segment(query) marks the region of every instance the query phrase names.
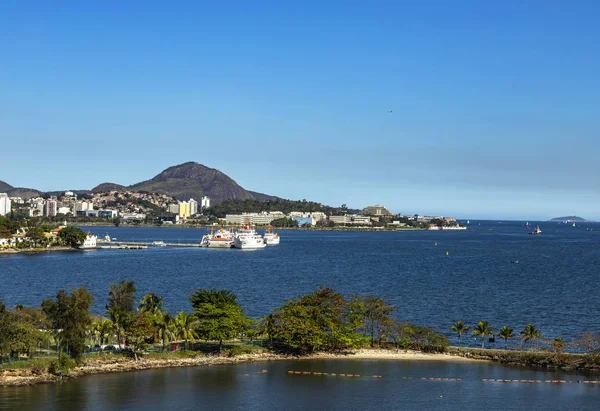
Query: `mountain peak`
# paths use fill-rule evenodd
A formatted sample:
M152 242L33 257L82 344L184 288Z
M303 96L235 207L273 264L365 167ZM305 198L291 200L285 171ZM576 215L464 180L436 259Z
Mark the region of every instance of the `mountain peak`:
M216 204L232 198L243 199L253 199L259 197L259 193L254 194L241 187L238 183L222 172L216 169L207 167L197 162L188 162L169 167L151 179L130 186L131 189L162 193L170 195L179 200L187 200L191 197L199 201L202 196L207 196L211 198L211 203Z
M6 192L12 190L14 187L5 182L0 180L0 192Z

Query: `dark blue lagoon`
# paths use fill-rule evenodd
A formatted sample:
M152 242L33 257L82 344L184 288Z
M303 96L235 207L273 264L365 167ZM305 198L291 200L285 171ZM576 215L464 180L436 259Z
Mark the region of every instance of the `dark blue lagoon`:
M600 294L596 292L600 263L600 226L582 223L579 227L551 222L539 223L543 235L529 235L522 222L489 222L471 222L467 231L455 232L403 231L395 232L283 231L281 245L256 251L224 250L192 248L152 247L146 250L104 250L8 255L0 256L0 299L10 306L17 304L39 305L42 299L53 296L58 289L85 285L95 296L93 311L103 314L109 283L135 279L138 297L152 291L164 296L167 309L172 312L190 309L188 295L197 288L222 288L234 291L250 316L263 316L295 295L311 291L320 286L328 286L345 293L373 294L385 297L398 307L397 317L434 327L446 333L453 320L461 318L471 323L486 319L494 329L509 325L518 330L531 321L549 338L563 336L566 340L581 331L600 331ZM161 228L91 227L90 231L101 236L108 234L121 240L180 242L199 242L206 229ZM471 337L463 340L465 344L476 345L476 341Z
M600 385L582 383L586 376L558 372L546 372L479 363L385 360L301 360L208 367L176 368L86 377L61 384L14 388L0 388L0 410L104 410L108 409L131 410L148 409L171 410L219 409L242 410L311 410L315 409L340 410L368 409L387 410L489 410L493 409L512 410L534 409L547 410L597 410L600 402ZM487 379L515 380L520 379L542 381L535 383L483 382ZM429 380L431 378L460 378L460 381ZM303 371L311 374L288 374L290 370ZM546 380L565 380L565 384L550 383ZM336 377L313 374L320 373L336 373ZM359 375L350 377L339 374ZM383 378L372 378L378 374Z

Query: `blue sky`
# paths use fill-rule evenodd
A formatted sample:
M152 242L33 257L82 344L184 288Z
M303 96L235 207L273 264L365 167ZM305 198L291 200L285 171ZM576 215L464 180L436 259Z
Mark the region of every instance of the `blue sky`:
M150 178L167 167L192 160L225 172L245 188L294 199L309 199L333 205L345 203L355 208L379 202L396 212L494 218L545 218L572 213L600 220L599 140L600 1L395 2L227 2L221 6L190 2L42 2L5 1L0 6L0 181L45 190L90 188L104 181L129 184Z

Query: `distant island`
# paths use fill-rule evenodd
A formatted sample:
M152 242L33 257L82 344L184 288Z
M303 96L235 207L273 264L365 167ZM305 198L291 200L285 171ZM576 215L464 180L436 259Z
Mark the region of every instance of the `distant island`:
M583 218L578 216L567 216L563 217L559 217L551 219L550 221L558 221L577 222L588 222L589 220Z

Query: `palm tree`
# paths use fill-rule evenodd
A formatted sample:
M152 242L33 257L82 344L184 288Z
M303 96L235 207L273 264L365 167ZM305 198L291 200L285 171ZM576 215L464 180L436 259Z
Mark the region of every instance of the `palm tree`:
M147 312L154 315L162 308L163 304L163 297L157 295L153 293L149 293L144 296L141 300L138 309L141 313Z
M530 323L525 327L523 329L520 333L523 343L525 343L529 342L532 344L538 339L543 337L540 331L534 325Z
M493 335L493 329L488 327L488 321L479 321L477 325L473 331L473 334L477 336L481 336L482 344L482 348L484 348L485 338L486 335Z
M451 330L457 333L458 337L458 342L460 345L462 334L467 332L470 328L470 327L466 325L466 323L462 320L458 320L451 326Z
M507 347L507 343L508 339L510 339L514 337L513 329L509 326L503 326L497 336L505 340L505 350Z
M108 342L110 337L113 333L114 329L113 324L110 320L106 319L94 323L93 327L94 333L100 345L104 345L104 343Z
M130 320L133 312L135 299L135 294L136 289L133 281L122 281L118 284L110 284L108 304L106 310L110 317L114 325L116 331L119 349L121 348L121 345L125 339L125 335L121 336L121 332L125 332L125 327Z
M176 337L184 339L184 350L187 350L187 345L189 339L194 342L197 335L194 327L196 323L196 317L192 315L188 315L186 312L182 311L176 316L175 321Z
M162 343L162 349L164 352L166 343L167 343L175 339L174 324L174 319L166 312L159 312L154 321L155 326L157 331L158 338L160 338Z

